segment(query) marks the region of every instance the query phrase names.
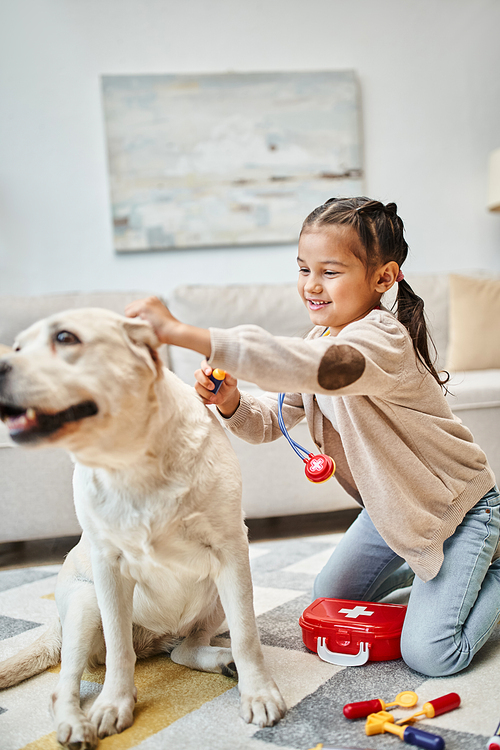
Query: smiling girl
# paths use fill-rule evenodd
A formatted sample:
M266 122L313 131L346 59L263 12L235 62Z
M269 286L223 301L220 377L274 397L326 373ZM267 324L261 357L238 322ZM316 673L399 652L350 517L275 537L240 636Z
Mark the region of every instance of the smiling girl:
M430 358L422 300L414 294L400 270L408 251L403 224L393 203L387 205L365 198L332 199L313 211L303 224L298 247L299 291L314 326L307 339L276 337L256 326L206 330L189 326L175 319L156 297L129 305L127 315L147 318L162 341L196 350L208 359L196 375L196 389L207 404L216 404L228 430L252 443L264 443L280 437L277 392L286 391L282 414L288 430L305 417L318 450L336 458L338 482L364 507L315 581L314 596L376 601L399 588L412 585L401 641L402 656L410 667L431 676L451 674L465 668L490 635L500 616L500 558L497 551L500 528L500 495L487 459L467 428L453 415L443 393L443 383ZM237 377L253 382L270 392L259 398L238 391ZM396 316L381 305L382 295L398 283ZM216 366L229 373L216 396L208 376Z

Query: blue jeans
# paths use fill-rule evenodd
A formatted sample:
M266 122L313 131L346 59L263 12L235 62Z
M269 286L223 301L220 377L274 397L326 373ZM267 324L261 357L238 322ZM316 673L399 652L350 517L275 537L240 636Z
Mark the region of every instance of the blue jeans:
M478 650L483 646L500 618L500 558L490 563L499 540L500 526L500 493L495 486L466 515L454 534L444 542L444 561L438 574L430 581L424 582L415 576L405 561L391 550L375 528L366 510L362 511L346 533L323 569L317 577L314 586L314 599L323 597L370 601L378 601L394 590L412 585L401 641L402 658L412 668L428 676L441 676L453 674L467 667Z

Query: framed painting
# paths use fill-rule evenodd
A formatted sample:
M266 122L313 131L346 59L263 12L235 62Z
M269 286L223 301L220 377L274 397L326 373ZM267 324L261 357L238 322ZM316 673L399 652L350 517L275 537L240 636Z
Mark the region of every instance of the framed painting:
M359 91L353 71L324 71L233 74L103 76L102 85L108 152L115 250L122 252L217 246L233 246L295 242L303 219L313 208L332 196L351 195L362 193L362 175Z

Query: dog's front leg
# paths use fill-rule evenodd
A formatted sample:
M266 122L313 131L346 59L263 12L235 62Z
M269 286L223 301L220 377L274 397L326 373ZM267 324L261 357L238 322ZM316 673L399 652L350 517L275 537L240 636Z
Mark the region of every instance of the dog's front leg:
M100 633L100 616L92 583L80 580L75 576L66 574L66 566L62 567L56 590L56 599L62 625L61 671L57 686L52 696L52 712L54 717L58 742L65 747L75 750L88 750L97 746L96 728L80 708L80 679Z
M274 725L286 713L286 707L281 694L265 665L256 623L253 605L253 590L247 550L233 551L233 555L226 557L216 580L220 598L227 618L231 639L231 648L238 675L238 685L241 698L240 714L246 722L266 726Z
M135 653L133 647L132 628L133 595L135 582L121 574L119 557L109 555L93 549L91 557L97 598L102 620L106 649L106 676L102 691L89 711L89 718L96 728L97 733L100 738L121 732L133 723L133 711L137 695L134 683Z

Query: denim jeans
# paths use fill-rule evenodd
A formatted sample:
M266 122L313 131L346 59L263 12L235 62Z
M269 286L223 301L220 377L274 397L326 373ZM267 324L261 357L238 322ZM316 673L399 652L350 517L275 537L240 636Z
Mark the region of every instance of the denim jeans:
M378 601L396 589L412 586L401 638L401 650L404 661L412 668L426 675L439 676L453 674L467 667L476 653L485 643L500 618L500 557L491 564L491 560L499 541L500 525L500 494L495 486L466 515L452 536L443 545L444 561L438 574L430 581L424 582L416 577L405 561L391 550L377 531L365 508L348 530L315 581L314 598L323 597L370 601Z

